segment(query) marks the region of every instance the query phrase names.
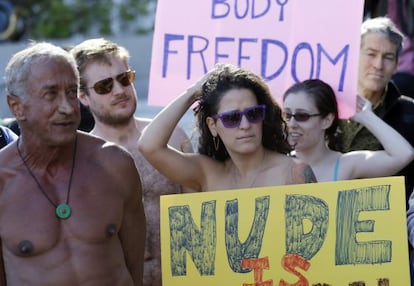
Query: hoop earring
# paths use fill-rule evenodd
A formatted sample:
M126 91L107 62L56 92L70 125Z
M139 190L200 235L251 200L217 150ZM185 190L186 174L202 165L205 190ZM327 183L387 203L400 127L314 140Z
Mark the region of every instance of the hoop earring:
M288 138L288 135L285 131L281 134L283 134L283 139L285 142Z
M218 151L219 147L220 139L219 140L218 136L213 136L213 142L215 150L216 151Z

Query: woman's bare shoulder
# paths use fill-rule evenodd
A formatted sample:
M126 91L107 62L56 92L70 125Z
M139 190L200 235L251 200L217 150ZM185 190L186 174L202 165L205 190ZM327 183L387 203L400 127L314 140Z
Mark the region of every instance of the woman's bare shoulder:
M312 183L313 183L317 182L316 177L311 167L307 164L300 160L296 158L291 157L287 157L290 159L291 163L291 177L290 175L291 181L287 183L293 184Z
M204 175L205 180L202 184L202 191L222 190L230 188L229 182L231 182L229 173L231 168L232 162L228 160L224 162L215 160L207 156L198 154L196 155L190 154L190 156L198 157L199 163Z

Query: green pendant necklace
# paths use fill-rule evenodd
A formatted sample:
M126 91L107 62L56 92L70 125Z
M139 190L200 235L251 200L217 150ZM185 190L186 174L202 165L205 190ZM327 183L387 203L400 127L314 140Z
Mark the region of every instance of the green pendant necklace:
M38 187L42 193L46 198L55 208L55 213L58 218L63 219L68 219L71 215L72 211L70 206L69 203L69 198L74 170L76 156L77 150L77 136L75 140L73 155L71 171L68 185L66 201L65 203L55 204L47 194L45 190L42 187L40 183L31 170L27 163L24 159L19 148L20 138L18 138L17 143L17 149L19 156L29 173L36 183Z

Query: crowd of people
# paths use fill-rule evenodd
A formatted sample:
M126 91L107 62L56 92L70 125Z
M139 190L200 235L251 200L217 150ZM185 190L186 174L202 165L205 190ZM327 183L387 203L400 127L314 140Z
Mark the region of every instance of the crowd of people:
M284 92L282 107L277 103L264 80L250 70L230 64L218 64L179 95L152 119L136 117L137 93L134 86L135 72L129 61L129 52L118 44L103 38L90 39L65 49L49 43L33 43L11 57L5 69L7 103L18 125L18 135L5 126L0 131L3 141L0 156L0 285L133 285L162 286L160 234L160 195L273 186L401 175L406 179L407 214L409 243L414 246L414 131L414 95L403 96L391 78L397 70L405 36L387 16L366 19L362 25L356 113L349 119L339 119L335 93L330 85L321 79L308 79L294 84ZM186 111L194 107L198 141L195 151L187 133L177 125Z

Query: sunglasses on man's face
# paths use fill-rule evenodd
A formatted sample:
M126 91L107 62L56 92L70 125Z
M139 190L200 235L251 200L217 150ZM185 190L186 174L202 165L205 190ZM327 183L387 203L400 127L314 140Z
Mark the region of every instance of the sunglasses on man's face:
M114 77L111 77L101 80L97 82L91 87L85 87L89 89L93 88L96 93L101 95L110 93L112 91L114 83L114 78L123 86L126 87L132 84L135 78L135 71L133 70L126 70L128 71L119 74Z
M221 113L214 116L215 119L220 119L225 128L234 128L239 126L241 122L243 115L245 116L247 120L251 123L257 123L263 121L265 117L265 107L267 106L263 105L258 105L247 108L243 111L235 110Z
M300 112L294 113L285 112L284 111L283 116L286 121L290 121L292 117L298 122L304 122L308 121L311 117L319 116L322 114L309 114L304 112Z

